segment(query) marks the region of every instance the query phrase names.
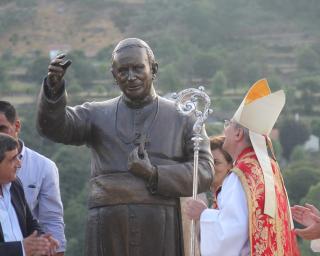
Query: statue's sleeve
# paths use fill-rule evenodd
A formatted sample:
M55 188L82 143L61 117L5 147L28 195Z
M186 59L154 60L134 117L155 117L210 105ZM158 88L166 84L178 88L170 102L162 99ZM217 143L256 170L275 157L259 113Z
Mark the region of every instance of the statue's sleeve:
M194 143L192 140L193 133L192 128L194 123L193 119L188 122L187 128L185 126L184 147L184 152L186 161L170 165L157 165L157 183L153 193L171 197L178 197L191 196L192 194L193 183L194 153ZM198 167L198 193L210 190L213 177L213 161L210 149L209 139L204 128L203 127L201 134L203 139L200 143Z
M62 143L75 145L90 144L91 123L90 116L90 103L86 103L82 105L71 107L67 107L67 95L64 84L59 96L58 94L54 99L50 95L45 78L39 95L37 109L37 129L39 133L53 141Z

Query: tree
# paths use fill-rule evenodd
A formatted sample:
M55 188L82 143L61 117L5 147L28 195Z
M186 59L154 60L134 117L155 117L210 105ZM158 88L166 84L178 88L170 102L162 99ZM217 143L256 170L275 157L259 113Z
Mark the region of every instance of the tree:
M70 53L68 58L72 59L72 64L68 70L67 74L71 73L77 81L77 83L83 87L84 88L89 86L96 77L98 72L97 71L96 67L92 64L92 61L89 61L84 54L85 53L79 50L77 50Z
M169 35L162 35L162 37L158 38L158 37L151 41L150 44L151 45L156 56L157 61L161 60L160 61L165 64L170 63L172 63L172 59L173 60L179 59L182 54L186 54L185 50L186 46L183 45L180 41L176 41L174 38Z
M310 77L312 78L307 77L309 78L304 79L299 82L297 86L301 91L301 96L299 100L299 101L303 107L305 114L312 114L314 110L314 106L315 106L318 100L317 95L318 92L320 92L320 79L316 77Z
M300 121L296 121L292 119L289 118L284 120L281 124L279 128L280 132L280 142L282 146L284 158L289 159L292 151L294 147L300 144L300 145L307 141L309 137L310 133L307 127L304 123Z
M215 75L213 78L211 87L213 95L216 95L221 96L223 93L227 88L227 84L228 82L226 77L223 71L219 70Z
M113 44L103 48L97 52L96 57L99 61L107 62L105 61L112 58L111 57L113 50L115 46L115 44L114 46Z
M297 62L299 68L309 71L313 71L317 70L318 67L319 69L319 56L316 51L308 47L305 47L307 48L303 48L298 54L297 59L298 64Z
M317 136L320 138L320 119L318 118L311 121L311 130L312 134L316 135Z
M178 73L176 70L176 69L173 64L170 64L159 70L159 85L160 83L159 89L164 92L170 92L175 91L179 89L183 88L183 86L182 82L177 74Z
M280 80L274 75L272 75L269 79L268 77L268 82L270 87L272 91L274 91L282 89L283 86Z
M4 92L6 92L10 90L10 87L8 83L8 77L6 72L6 68L5 64L2 63L4 62L0 62L0 83L1 87L0 91L3 93Z
M59 145L59 148L54 152L52 152L52 160L56 162L58 167L61 181L60 187L63 200L64 204L68 204L70 200L71 200L78 195L79 191L81 191L85 185L89 175L90 171L90 156L88 153L88 149L84 147L79 147L63 146Z
M304 150L303 146L299 145L298 145L294 147L291 153L290 158L290 162L306 161L309 160L308 153Z
M48 66L50 62L50 61L49 57L41 56L40 56L31 63L27 68L26 75L28 79L34 82L38 82L47 74L48 70Z
M79 190L77 196L71 199L69 203L65 209L64 219L67 224L65 230L68 241L67 255L79 256L84 254L85 240L85 232L86 218L87 210L86 205L87 191L87 187L85 187L81 190Z
M227 60L225 65L226 75L228 78L228 84L231 88L235 89L237 88L239 84L246 84L249 82L247 81L246 80L246 74L244 68L243 68L246 64L239 58L230 58L232 59Z
M212 77L222 66L222 61L220 57L212 53L202 52L200 52L200 53L196 55L194 59L193 66L194 74L196 78L200 78L207 79Z
M306 195L301 201L300 203L303 204L307 203L315 205L319 210L320 208L320 182L316 183L311 186L310 187L307 194ZM319 174L319 171L318 172Z
M320 172L315 167L311 165L306 161L302 161L291 166L283 172L284 182L285 180L286 187L291 204L299 204L301 200L307 195L310 186L317 184L320 180Z

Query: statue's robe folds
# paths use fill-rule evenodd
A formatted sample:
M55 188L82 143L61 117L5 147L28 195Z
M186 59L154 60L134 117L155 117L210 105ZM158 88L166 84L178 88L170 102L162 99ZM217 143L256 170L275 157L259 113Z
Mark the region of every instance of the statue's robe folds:
M56 142L75 145L87 145L91 150L91 174L88 203L89 208L86 233L86 256L93 256L111 255L116 256L151 256L164 255L168 256L183 255L183 248L179 197L192 195L193 150L192 129L196 117L183 115L176 110L174 103L154 94L151 100L139 106L132 105L123 95L103 102L93 102L73 107L68 107L66 93L63 88L60 96L54 100L50 99L45 80L39 98L37 128L41 134ZM148 153L151 163L157 167L158 174L157 179L149 182L133 175L128 170L128 155L141 141L145 135L146 139L145 149ZM208 138L203 128L202 135L204 139L201 143L199 154L199 192L209 190L212 179L212 159Z

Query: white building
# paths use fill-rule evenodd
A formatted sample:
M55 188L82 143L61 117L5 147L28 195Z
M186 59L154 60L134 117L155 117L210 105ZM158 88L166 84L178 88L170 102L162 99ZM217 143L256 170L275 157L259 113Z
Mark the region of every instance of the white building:
M319 150L319 137L315 136L316 135L311 134L309 138L305 143L304 145L304 149L312 152L318 152Z

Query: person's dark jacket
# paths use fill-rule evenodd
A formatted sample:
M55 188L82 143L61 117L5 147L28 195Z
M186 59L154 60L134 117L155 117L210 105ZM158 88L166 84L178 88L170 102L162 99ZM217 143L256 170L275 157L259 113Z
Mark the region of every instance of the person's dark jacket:
M41 233L42 232L38 223L36 219L33 217L25 198L25 196L22 185L18 178L14 181L13 181L10 189L11 197L11 201L17 215L20 227L23 237L26 237L32 234L36 230ZM0 256L22 256L23 254L22 246L21 241L5 242L4 240L3 231L0 222Z

